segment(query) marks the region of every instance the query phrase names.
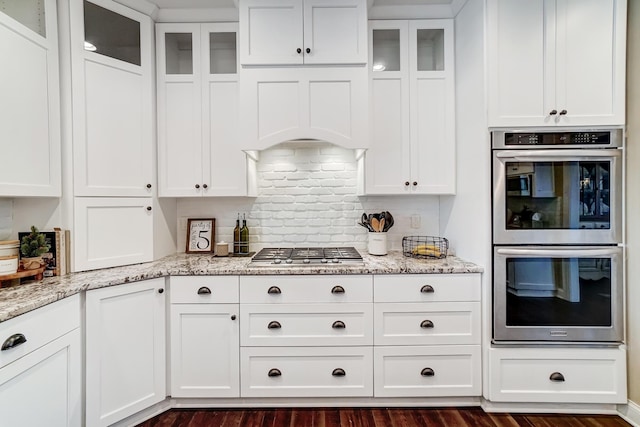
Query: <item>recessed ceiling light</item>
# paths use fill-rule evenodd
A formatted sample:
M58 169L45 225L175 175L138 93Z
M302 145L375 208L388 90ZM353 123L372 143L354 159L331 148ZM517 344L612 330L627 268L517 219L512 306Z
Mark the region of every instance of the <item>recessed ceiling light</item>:
M84 42L84 49L88 51L92 51L92 52L97 50L96 46L89 42L85 41Z
M373 65L373 71L383 71L387 68L386 67L385 65L381 63L378 63Z

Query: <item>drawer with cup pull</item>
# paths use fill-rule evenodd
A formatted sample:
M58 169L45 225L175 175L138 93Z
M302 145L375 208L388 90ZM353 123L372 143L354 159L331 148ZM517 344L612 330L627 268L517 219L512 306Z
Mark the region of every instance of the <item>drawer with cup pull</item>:
M239 276L170 276L170 301L172 304L177 303L239 303Z
M481 285L481 278L479 273L469 273L467 274L412 274L390 275L376 275L374 279L374 302L436 302L459 301L480 301Z

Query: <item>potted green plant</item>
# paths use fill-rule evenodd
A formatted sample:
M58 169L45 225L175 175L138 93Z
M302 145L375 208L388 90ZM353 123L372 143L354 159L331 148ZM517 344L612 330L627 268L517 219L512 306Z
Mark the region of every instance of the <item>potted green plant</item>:
M24 270L36 269L43 265L42 255L50 250L50 244L44 234L40 233L38 229L34 226L31 226L31 232L22 238L20 243L21 261L22 266Z

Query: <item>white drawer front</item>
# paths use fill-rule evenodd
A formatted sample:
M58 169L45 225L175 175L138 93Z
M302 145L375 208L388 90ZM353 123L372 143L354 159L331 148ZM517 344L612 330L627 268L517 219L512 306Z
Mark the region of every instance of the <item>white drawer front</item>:
M435 302L458 301L480 301L481 285L480 273L470 273L468 274L423 274L413 275L409 274L395 275L375 275L374 280L374 302Z
M10 342L14 343L13 347L0 351L0 367L4 366L80 326L80 304L79 294L69 297L9 320L0 324L0 346ZM23 339L27 340L20 343Z
M170 276L170 303L239 303L239 276Z
M241 329L241 346L312 346L335 345L373 345L373 317L371 304L355 303L353 304L301 304L279 305L257 304L242 304L240 321Z
M373 396L373 353L371 347L346 347L336 348L308 347L306 348L241 348L241 397L326 397L349 396Z
M492 348L490 352L490 393L492 402L538 402L561 403L626 403L626 362L625 351L621 349L552 349L546 348L534 349L512 348L500 349ZM557 374L561 374L564 381L560 380Z
M480 346L457 346L407 347L374 347L374 363L375 369L374 380L375 388L374 395L378 397L443 396L479 396L481 392L481 355Z
M358 275L348 276L332 275L318 276L300 275L298 276L241 276L240 281L241 285L240 290L241 302L258 304L267 303L300 303L349 302L373 302L373 284L372 276Z
M479 344L481 336L480 302L456 302L452 303L374 303L374 341L376 345L416 345Z

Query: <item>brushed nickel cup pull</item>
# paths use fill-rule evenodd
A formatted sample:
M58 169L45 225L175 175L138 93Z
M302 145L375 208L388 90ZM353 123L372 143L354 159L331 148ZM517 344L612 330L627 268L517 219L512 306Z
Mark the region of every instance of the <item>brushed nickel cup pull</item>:
M203 286L198 289L197 294L202 295L206 294L210 294L212 293L210 289L207 287Z
M433 293L435 292L434 288L430 285L423 285L420 291L422 293Z
M434 370L431 368L423 368L421 372L421 376L426 377L433 377L435 374Z
M420 323L420 327L425 329L429 329L434 328L434 325L432 321L430 320L424 320Z
M26 336L20 333L16 333L7 338L2 345L1 350L1 351L5 351L18 346L25 343L27 341Z
M341 286L339 285L337 285L333 287L331 291L332 294L343 294L345 293L345 289Z
M346 376L346 373L344 369L340 368L337 368L332 371L332 376L338 377L342 377Z
M280 370L276 368L273 368L268 371L268 376L271 377L278 377L282 375L282 374Z
M339 321L335 321L332 325L332 328L335 329L345 329L346 327L345 323L343 321L337 320Z
M555 372L550 375L549 380L555 382L564 382L565 380L564 375L558 372Z
M268 325L268 329L279 329L281 328L281 324L277 321L270 321Z
M281 291L279 287L275 286L271 286L268 290L267 293L270 294L281 294Z

